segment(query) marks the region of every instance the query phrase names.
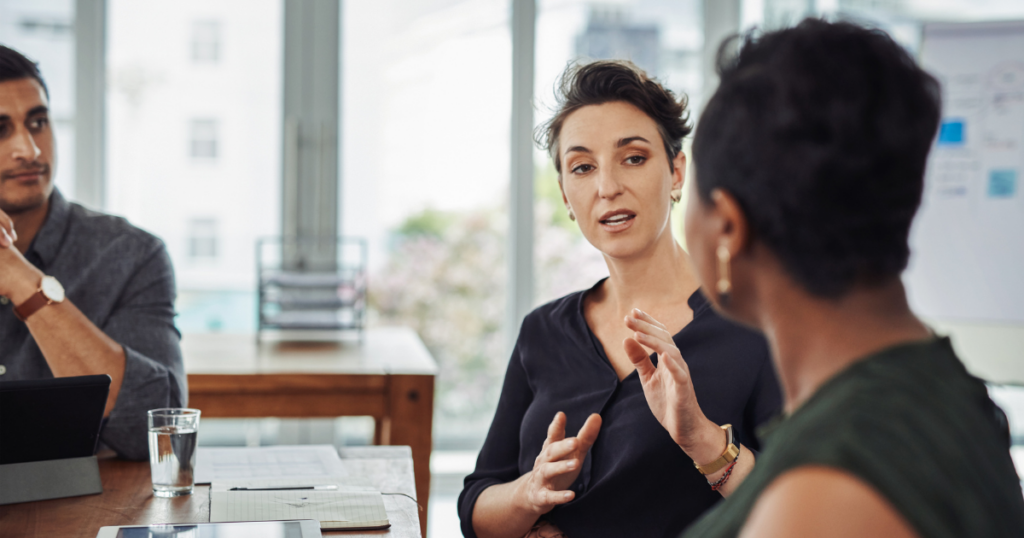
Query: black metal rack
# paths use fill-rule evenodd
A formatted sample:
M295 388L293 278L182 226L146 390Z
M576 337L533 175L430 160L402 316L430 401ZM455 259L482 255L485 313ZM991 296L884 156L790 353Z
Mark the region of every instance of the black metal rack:
M365 322L367 291L367 244L363 238L285 238L275 237L258 239L257 244L258 307L258 342L266 331L319 331L356 332L361 341Z

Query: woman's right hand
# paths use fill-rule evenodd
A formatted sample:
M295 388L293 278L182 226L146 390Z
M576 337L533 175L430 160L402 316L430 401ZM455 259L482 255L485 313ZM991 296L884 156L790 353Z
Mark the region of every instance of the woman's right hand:
M552 510L555 506L568 502L574 498L575 493L568 489L579 475L585 456L596 440L601 426L601 417L597 414L590 415L575 438L565 438L566 415L558 411L549 427L547 437L531 471L520 480L516 496L526 509L540 516Z

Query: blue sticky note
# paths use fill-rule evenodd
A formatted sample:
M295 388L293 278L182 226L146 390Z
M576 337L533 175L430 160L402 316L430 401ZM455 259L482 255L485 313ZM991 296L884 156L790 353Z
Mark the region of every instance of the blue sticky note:
M940 126L937 143L940 145L964 145L964 120L960 119L949 119L942 122Z
M1009 198L1014 196L1016 192L1017 172L1015 169L997 169L990 171L988 186L988 196L994 198Z

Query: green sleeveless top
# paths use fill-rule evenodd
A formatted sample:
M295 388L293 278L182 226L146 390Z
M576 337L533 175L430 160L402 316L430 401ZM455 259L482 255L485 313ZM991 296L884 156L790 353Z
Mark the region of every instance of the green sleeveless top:
M849 472L877 489L923 538L967 537L1024 537L1024 497L1009 452L1009 434L1003 413L991 402L984 383L968 374L946 338L894 346L854 364L830 380L790 416L768 426L761 453L752 472L735 492L687 530L684 538L737 537L761 493L781 474L804 465L824 465Z

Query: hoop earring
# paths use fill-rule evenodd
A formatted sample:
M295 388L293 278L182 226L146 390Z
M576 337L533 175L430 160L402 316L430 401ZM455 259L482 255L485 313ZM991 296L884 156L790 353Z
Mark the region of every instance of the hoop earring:
M677 189L670 192L670 197L672 204L674 204L679 203L681 200L682 194L681 189Z
M571 207L567 206L566 209L567 207L568 216L571 221L576 221L576 217Z
M732 289L731 278L731 269L730 265L731 259L731 255L728 248L725 244L720 244L716 252L718 260L718 280L716 286L719 297L720 304L727 304L729 300Z

